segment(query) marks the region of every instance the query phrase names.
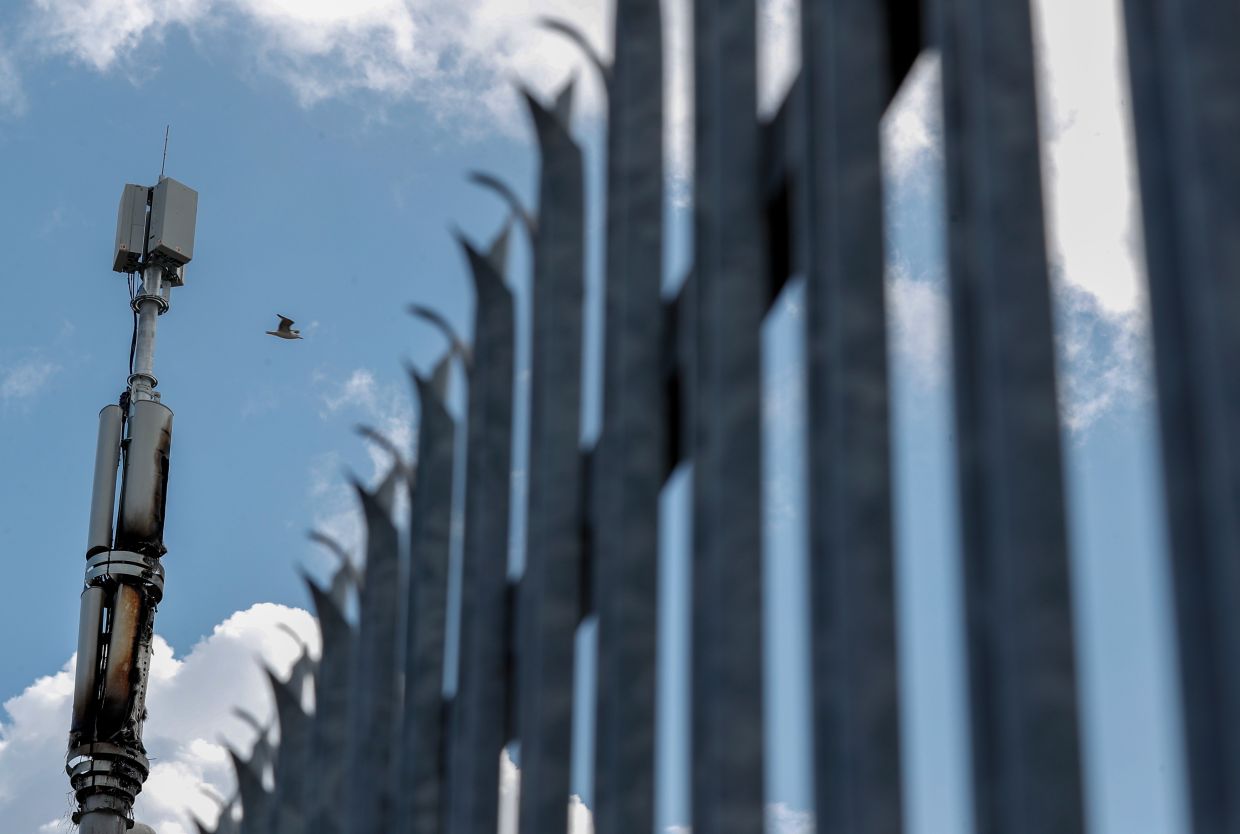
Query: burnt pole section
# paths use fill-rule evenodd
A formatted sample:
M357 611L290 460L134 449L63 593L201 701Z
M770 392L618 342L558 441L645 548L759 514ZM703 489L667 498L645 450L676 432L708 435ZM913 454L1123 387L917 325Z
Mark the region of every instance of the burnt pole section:
M66 766L76 805L73 817L82 834L122 834L133 826L133 804L149 772L142 734L156 608L164 595L163 535L173 414L161 401L153 371L157 318L168 310L172 288L184 285L184 267L192 258L198 192L162 175L156 186L125 185L120 202L112 270L128 276L134 320L127 385L118 404L104 406L100 416L81 605L74 698Z

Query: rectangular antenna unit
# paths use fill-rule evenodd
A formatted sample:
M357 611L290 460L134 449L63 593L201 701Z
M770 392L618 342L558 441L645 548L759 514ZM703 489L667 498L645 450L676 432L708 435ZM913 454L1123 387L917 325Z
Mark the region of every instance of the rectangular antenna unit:
M192 259L194 243L198 192L170 178L165 178L154 187L151 205L150 229L147 244L148 257L171 267L181 267Z
M141 185L125 184L118 211L113 268L115 272L127 273L139 270L144 247L146 232L146 219L149 188Z

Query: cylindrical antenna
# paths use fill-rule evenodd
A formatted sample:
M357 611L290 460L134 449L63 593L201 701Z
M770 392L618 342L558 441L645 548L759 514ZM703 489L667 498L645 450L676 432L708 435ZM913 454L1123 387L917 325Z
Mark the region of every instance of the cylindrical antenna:
M119 405L111 404L100 411L99 425L86 553L87 558L112 547L117 487L117 480L122 438L123 412Z

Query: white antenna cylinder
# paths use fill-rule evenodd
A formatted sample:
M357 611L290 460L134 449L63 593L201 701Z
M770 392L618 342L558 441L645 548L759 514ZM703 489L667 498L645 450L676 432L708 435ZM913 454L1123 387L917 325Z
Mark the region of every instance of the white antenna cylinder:
M102 587L87 587L81 595L78 644L76 663L71 732L75 734L87 731L94 716L95 696L98 686L100 639L106 593Z
M101 410L99 416L99 429L96 452L86 557L111 549L113 540L113 522L115 511L118 467L120 458L121 436L123 412L119 405L109 405Z

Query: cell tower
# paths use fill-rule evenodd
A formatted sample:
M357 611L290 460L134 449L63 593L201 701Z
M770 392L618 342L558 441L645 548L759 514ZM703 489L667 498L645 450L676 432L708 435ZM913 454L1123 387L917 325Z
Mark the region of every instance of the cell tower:
M121 834L134 827L133 804L150 770L142 738L155 613L164 591L163 540L173 413L161 400L153 370L157 318L168 310L172 287L183 286L185 265L192 259L198 194L193 190L163 174L155 187L125 184L119 207L113 270L128 275L134 324L130 353L130 374L119 404L104 406L100 415L81 607L73 711L66 766L77 806L73 816L82 834Z

